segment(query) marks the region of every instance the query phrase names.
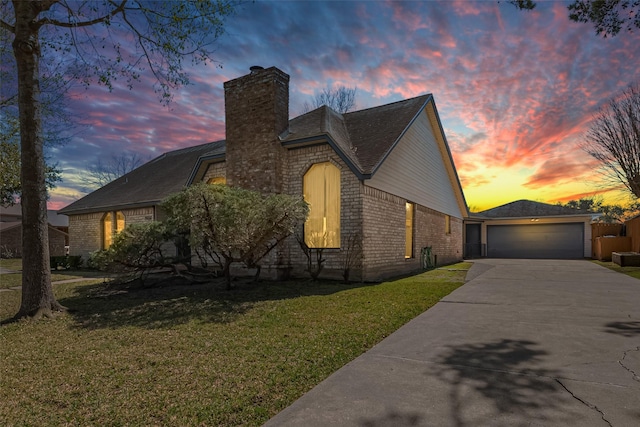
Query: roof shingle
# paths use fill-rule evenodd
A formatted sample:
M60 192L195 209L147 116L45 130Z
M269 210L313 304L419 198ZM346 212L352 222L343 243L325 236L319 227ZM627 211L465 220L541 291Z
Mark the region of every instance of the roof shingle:
M571 215L592 215L592 213L577 209L527 200L519 200L513 202L480 212L479 211L478 215L489 218L506 218L529 217L560 216Z
M218 141L177 150L165 153L97 190L89 194L59 211L63 214L74 214L111 209L115 210L136 205L152 205L158 203L170 194L180 191L185 185L195 164L199 157L217 152L224 152L225 141Z

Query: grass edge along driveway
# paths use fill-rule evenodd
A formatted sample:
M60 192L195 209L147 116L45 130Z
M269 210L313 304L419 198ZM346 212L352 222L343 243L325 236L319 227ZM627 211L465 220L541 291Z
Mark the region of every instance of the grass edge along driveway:
M249 283L230 292L206 285L167 284L157 287L115 287L105 283L58 284L54 286L58 300L73 311L54 320L0 325L0 425L214 425L219 426L260 425L345 364L369 349L415 316L429 308L462 284L470 263L461 263L401 279L377 284L351 284L301 281ZM19 291L2 293L0 301L0 321L11 317L19 303Z

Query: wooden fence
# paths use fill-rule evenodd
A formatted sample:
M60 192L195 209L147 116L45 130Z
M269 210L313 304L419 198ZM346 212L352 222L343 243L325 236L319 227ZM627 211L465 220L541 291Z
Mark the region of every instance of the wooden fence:
M631 238L631 251L640 252L640 215L632 219L625 222L626 228L626 235Z

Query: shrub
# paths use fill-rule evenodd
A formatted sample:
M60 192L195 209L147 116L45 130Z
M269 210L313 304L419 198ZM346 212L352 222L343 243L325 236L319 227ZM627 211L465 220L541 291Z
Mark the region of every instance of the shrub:
M90 264L95 268L125 276L142 277L151 270L163 267L171 267L178 261L175 256L168 253L169 246L165 244L172 239L173 233L162 222L149 222L151 223L134 224L127 226L124 230L114 237L113 242L107 250L92 253Z
M167 225L176 233L189 233L189 241L192 248L201 256L212 260L220 265L227 279L227 287L230 288L231 280L230 266L234 262L240 262L251 268L257 268L256 279L260 271L260 261L283 240L294 232L296 226L305 220L308 212L308 206L302 198L282 194L264 195L254 191L220 185L203 184L195 185L167 198L162 205L168 216Z

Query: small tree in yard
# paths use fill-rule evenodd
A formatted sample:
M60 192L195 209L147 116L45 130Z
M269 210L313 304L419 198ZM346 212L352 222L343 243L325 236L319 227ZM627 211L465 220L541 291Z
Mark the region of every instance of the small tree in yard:
M231 265L235 262L243 263L249 268L257 268L256 279L260 272L260 261L283 240L294 232L296 226L305 220L308 212L308 205L299 197L279 194L266 196L253 191L221 185L197 184L167 198L163 203L163 208L168 216L168 226L177 232L190 231L189 240L192 249L210 259L219 262L227 281L227 288L231 289Z
M323 247L311 247L306 243L303 235L296 235L296 239L307 260L307 268L306 270L309 274L312 280L316 281L324 268L324 264L326 260L323 255L324 249Z
M351 270L361 262L363 253L362 239L359 233L349 234L346 240L346 248L344 252L343 265L343 278L345 283L349 283Z

